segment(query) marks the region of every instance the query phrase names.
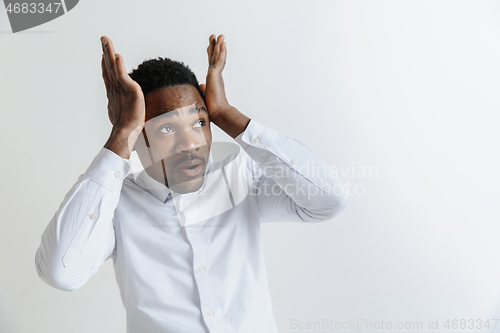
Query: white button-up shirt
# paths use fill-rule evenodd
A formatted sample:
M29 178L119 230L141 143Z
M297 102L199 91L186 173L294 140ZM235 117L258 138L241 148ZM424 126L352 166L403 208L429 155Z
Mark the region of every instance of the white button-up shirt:
M346 207L349 196L346 186L334 171L300 142L251 120L246 130L235 139L242 149L225 160L208 163L203 184L198 191L186 194L176 194L151 178L143 171L138 174L130 173L130 162L103 148L85 172L67 194L57 212L44 231L35 260L38 274L43 281L58 289L70 291L80 288L93 276L107 259L112 258L122 301L126 310L127 333L232 333L278 333L273 313L261 243L260 223L284 221L310 223L330 220Z

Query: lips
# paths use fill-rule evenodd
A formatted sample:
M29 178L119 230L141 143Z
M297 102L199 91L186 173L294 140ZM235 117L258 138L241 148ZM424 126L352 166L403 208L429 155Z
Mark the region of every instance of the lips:
M199 159L193 159L184 162L178 165L176 169L178 171L185 176L191 178L199 176L202 170L203 161Z
M186 168L198 165L202 163L202 160L200 159L192 159L187 161L186 161L178 165L178 168Z

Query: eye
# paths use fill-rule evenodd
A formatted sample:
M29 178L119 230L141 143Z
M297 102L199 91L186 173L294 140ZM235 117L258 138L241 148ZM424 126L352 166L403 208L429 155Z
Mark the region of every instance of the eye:
M205 120L201 119L199 119L194 125L195 128L199 128L204 127L206 123Z
M168 134L173 132L173 128L171 126L167 125L162 127L158 130L161 133Z

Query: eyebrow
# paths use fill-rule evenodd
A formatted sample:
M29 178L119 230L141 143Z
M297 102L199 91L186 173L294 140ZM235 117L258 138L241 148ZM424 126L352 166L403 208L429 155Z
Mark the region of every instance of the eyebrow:
M179 116L179 113L177 109L169 111L167 111L161 114L154 118L160 118L168 117ZM205 107L203 106L199 106L201 107L193 107L189 109L189 113L192 114L204 112L205 113L208 115L208 113Z

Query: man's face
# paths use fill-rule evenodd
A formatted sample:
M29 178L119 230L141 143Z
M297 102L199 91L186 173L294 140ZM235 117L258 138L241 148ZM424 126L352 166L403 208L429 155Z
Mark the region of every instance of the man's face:
M136 151L148 175L157 181L167 186L173 191L179 193L188 193L198 190L203 183L204 172L207 165L211 142L211 135L209 117L205 104L197 89L190 85L181 85L161 88L145 94L146 120L143 133L136 143Z

